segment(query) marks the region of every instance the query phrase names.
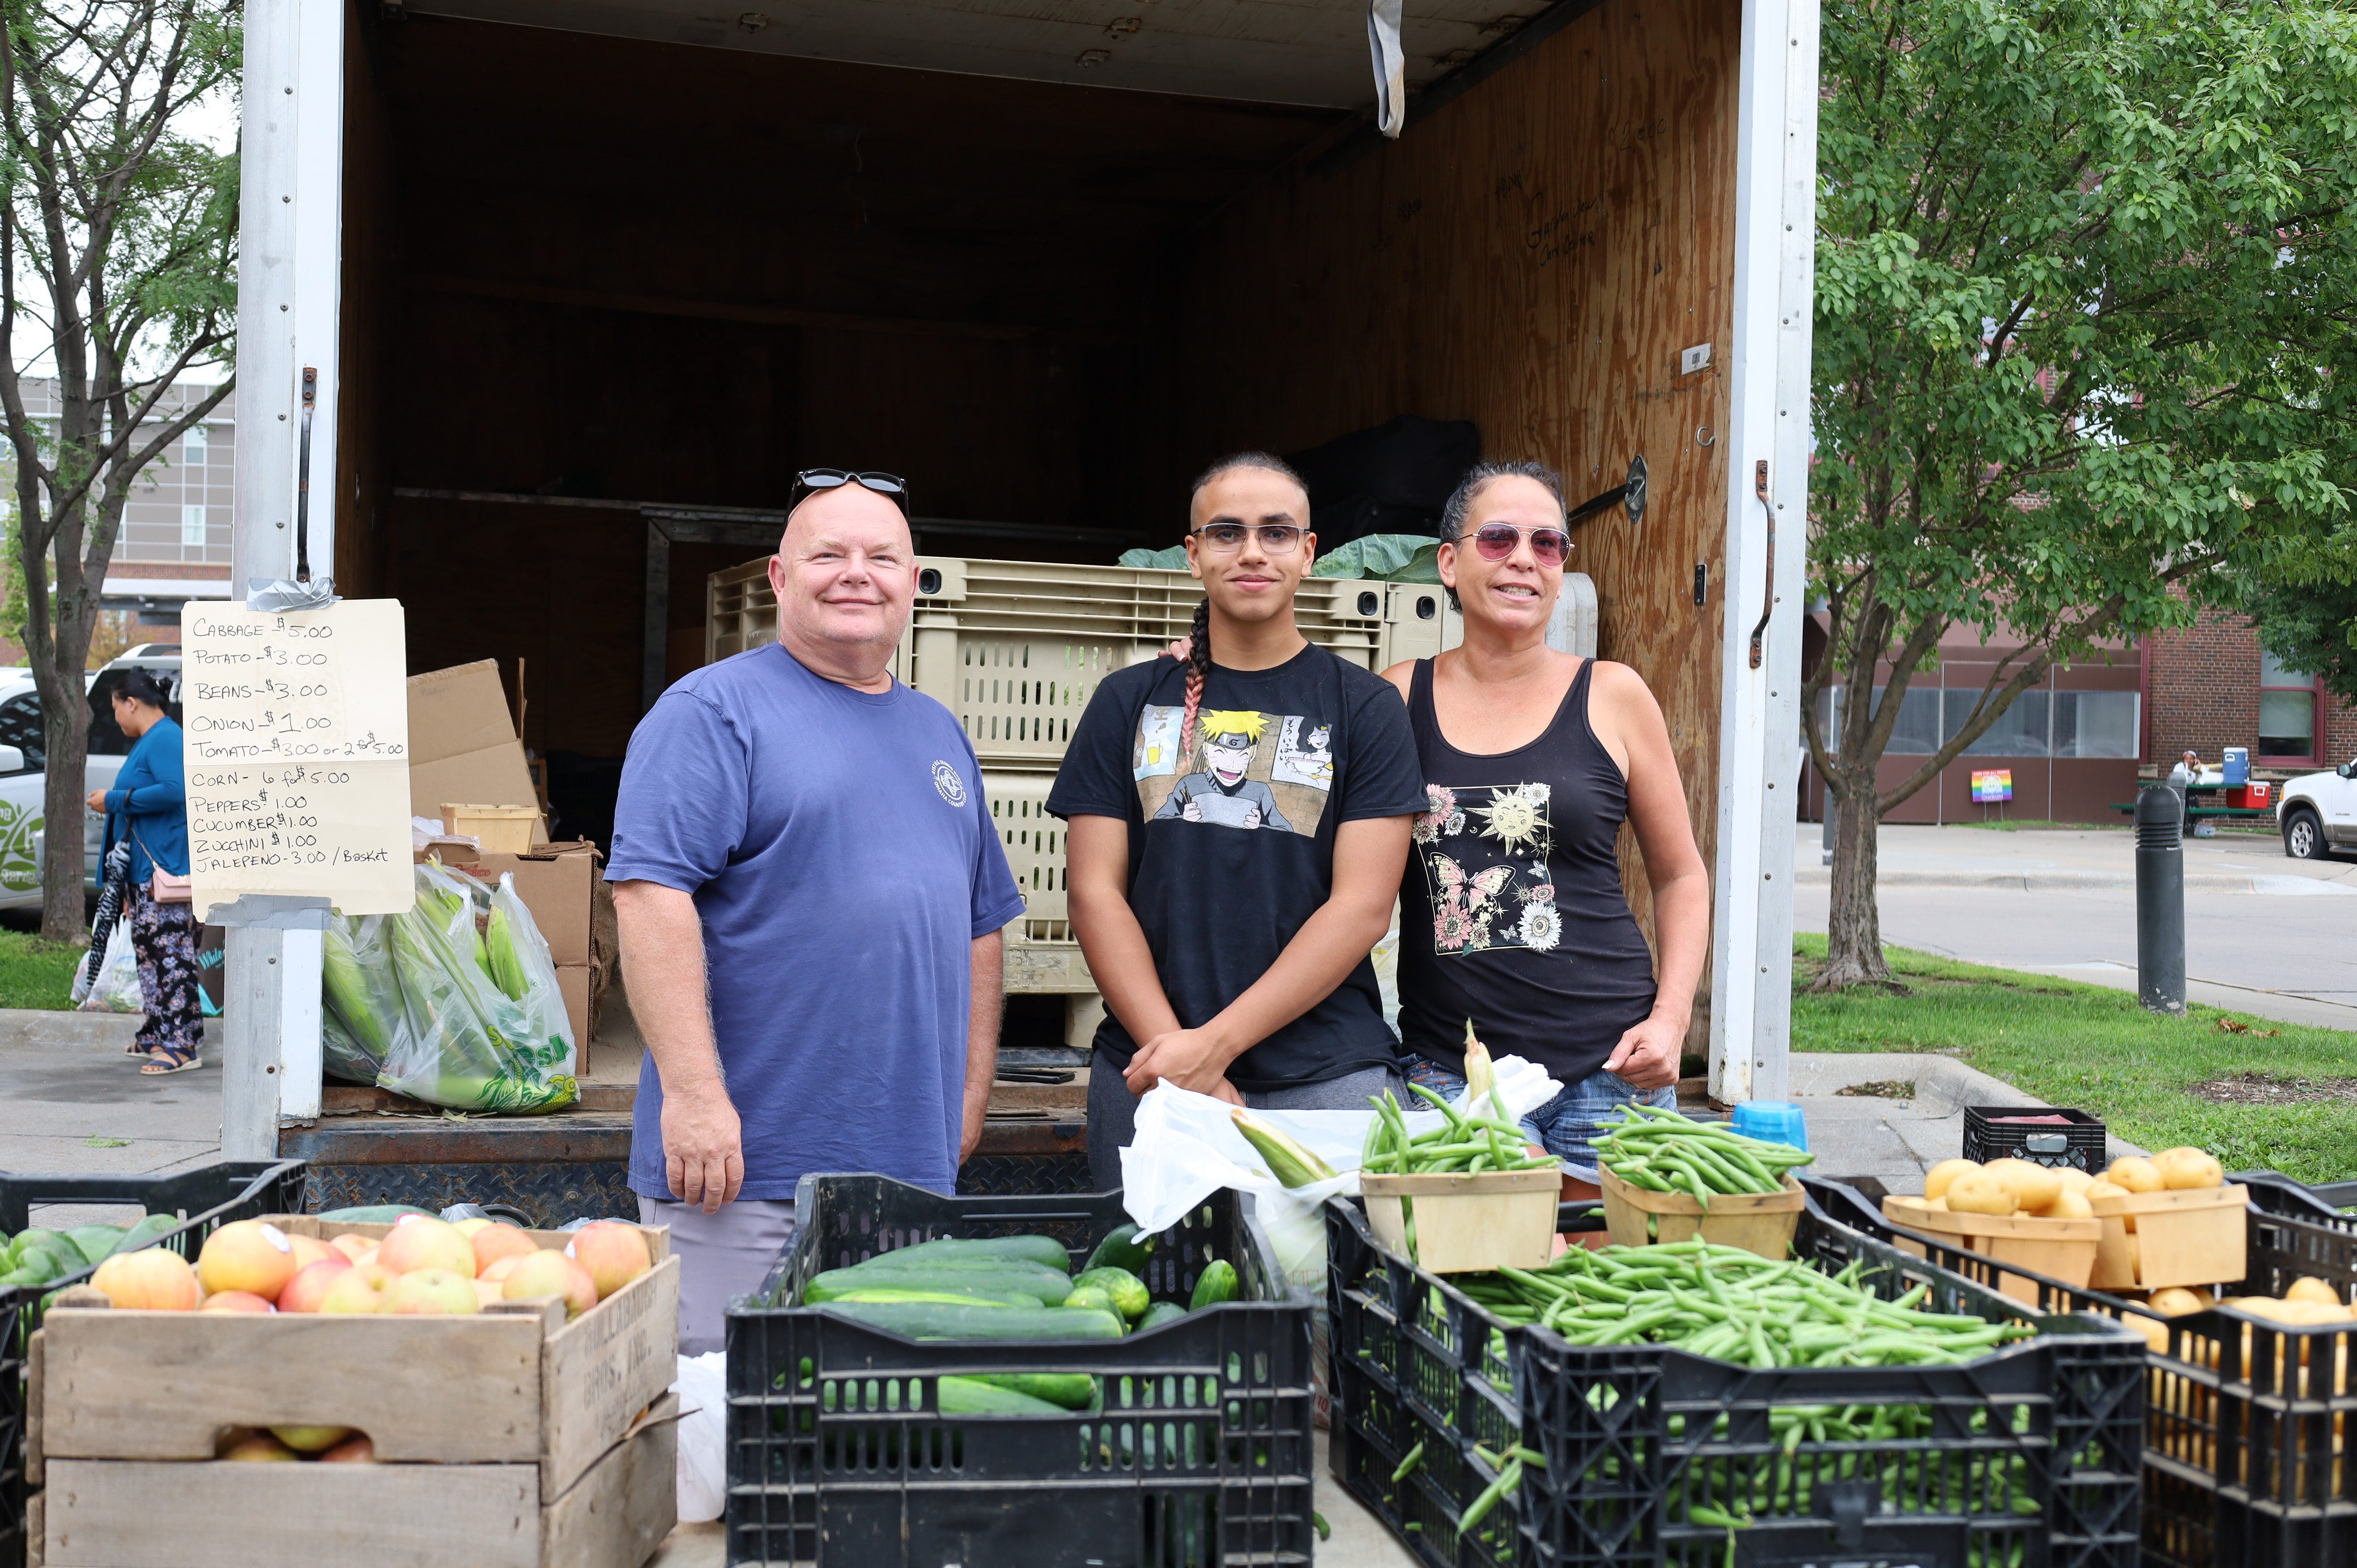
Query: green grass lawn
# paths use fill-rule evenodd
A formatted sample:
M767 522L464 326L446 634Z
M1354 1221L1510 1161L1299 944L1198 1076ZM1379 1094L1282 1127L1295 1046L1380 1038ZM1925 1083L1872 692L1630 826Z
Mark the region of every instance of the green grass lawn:
M75 967L87 950L79 945L50 943L27 933L0 929L0 1008L66 1010L70 1008L70 990Z
M2150 1149L2190 1144L2212 1152L2230 1169L2270 1167L2308 1181L2357 1179L2357 1036L2195 1005L2182 1020L2147 1014L2134 994L2060 979L1961 963L1896 947L1886 949L1890 967L1912 990L1905 996L1862 990L1826 996L1805 993L1826 951L1823 934L1797 935L1792 1047L1796 1051L1918 1051L1948 1053L2051 1103L2099 1114L2116 1136ZM2284 1103L2215 1103L2189 1090L2239 1074L2286 1085ZM2222 1018L2252 1026L2250 1035L2222 1028Z

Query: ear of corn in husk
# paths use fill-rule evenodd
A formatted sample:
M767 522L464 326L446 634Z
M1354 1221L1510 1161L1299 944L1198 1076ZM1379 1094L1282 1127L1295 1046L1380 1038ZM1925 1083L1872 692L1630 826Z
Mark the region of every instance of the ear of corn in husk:
M1279 1129L1240 1108L1232 1112L1232 1122L1265 1161L1271 1175L1284 1187L1294 1189L1335 1177L1338 1174L1328 1163Z

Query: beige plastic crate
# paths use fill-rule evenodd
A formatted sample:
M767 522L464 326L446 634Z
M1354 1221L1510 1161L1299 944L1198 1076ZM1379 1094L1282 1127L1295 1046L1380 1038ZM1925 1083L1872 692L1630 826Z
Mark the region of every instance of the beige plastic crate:
M1202 590L1184 571L922 556L915 610L893 664L896 676L946 704L958 717L985 765L1060 762L1073 725L1105 674L1153 657L1189 629ZM1308 639L1371 670L1437 652L1459 640L1458 618L1437 585L1311 578L1297 596L1297 620ZM707 584L707 662L774 640L777 622L764 559L711 575Z

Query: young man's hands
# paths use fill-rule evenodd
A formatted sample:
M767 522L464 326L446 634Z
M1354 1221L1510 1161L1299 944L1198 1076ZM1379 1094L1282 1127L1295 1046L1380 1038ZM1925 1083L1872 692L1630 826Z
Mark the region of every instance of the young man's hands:
M1181 1028L1153 1036L1138 1050L1124 1072L1126 1086L1133 1094L1141 1096L1152 1090L1157 1080L1167 1080L1193 1091L1214 1095L1241 1106L1243 1098L1226 1082L1225 1069L1234 1054L1221 1047L1210 1028Z

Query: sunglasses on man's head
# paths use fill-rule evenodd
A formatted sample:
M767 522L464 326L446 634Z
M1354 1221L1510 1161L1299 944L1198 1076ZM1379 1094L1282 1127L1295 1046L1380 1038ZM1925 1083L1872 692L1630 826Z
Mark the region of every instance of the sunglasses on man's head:
M807 494L834 489L848 484L854 484L892 499L906 516L909 514L906 482L901 477L877 471L851 471L830 468L813 468L797 473L794 500L796 504Z
M1471 536L1474 546L1484 560L1503 561L1514 553L1525 532L1513 524L1493 523L1482 526ZM1566 563L1572 546L1568 533L1557 528L1541 527L1527 532L1534 557L1542 565L1559 566Z

